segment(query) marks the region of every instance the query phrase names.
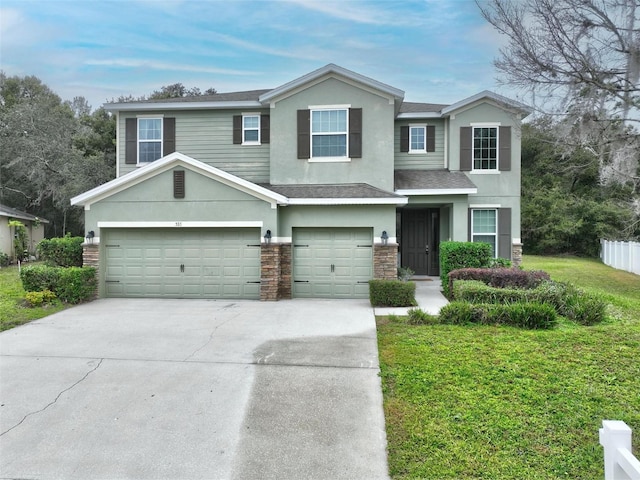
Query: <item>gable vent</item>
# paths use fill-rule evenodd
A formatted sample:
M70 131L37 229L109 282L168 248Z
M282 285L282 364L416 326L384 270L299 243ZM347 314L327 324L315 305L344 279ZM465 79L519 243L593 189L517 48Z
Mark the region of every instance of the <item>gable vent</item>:
M174 198L185 198L185 171L181 170L173 171L174 189Z

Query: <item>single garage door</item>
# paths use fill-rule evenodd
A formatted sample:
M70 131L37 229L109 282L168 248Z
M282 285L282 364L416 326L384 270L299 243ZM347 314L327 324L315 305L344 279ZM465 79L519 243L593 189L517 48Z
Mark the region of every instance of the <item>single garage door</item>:
M108 229L103 231L101 241L105 250L105 292L107 297L159 297L182 298L235 298L260 299L260 229L225 229L184 228L172 229L147 228L143 229Z
M293 297L343 298L368 298L368 281L372 278L373 264L372 230L367 228L298 228L293 231Z

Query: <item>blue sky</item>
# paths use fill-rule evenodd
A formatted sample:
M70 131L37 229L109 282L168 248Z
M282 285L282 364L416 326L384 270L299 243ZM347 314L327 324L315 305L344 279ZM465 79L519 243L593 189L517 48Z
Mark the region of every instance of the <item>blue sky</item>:
M452 103L487 89L515 98L514 92L498 86L492 62L504 41L484 20L473 0L429 0L413 1L391 0L281 0L277 1L209 0L0 0L0 68L8 75L36 75L65 100L83 95L94 108L116 96L148 94L164 85L180 82L188 87L215 88L220 92L273 88L329 63L334 63L405 91L405 101Z

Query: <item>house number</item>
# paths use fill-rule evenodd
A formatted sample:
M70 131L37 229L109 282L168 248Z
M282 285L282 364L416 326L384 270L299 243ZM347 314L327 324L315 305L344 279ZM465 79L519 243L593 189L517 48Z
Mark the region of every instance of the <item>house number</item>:
M182 222L178 221L176 223L175 221L175 226L178 227L182 227Z

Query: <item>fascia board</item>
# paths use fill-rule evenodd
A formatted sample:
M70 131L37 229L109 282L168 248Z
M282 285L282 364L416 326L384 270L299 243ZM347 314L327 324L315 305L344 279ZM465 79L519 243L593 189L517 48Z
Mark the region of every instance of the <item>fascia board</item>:
M397 115L396 119L429 119L442 118L442 114L438 112L413 112L409 113L401 113Z
M302 87L326 76L333 74L340 76L371 88L379 92L383 92L395 99L404 99L404 91L357 73L338 66L334 64L329 64L316 70L263 94L259 97L259 101L263 103L267 103L279 98L287 96L292 91L297 91Z
M0 216L3 216L9 218L15 218L30 221L36 221L36 216L29 216L29 214L17 214L8 212L1 210L0 211ZM50 223L48 220L37 217L37 221L41 223Z
M208 101L206 102L165 102L151 103L137 102L115 103L107 103L103 105L104 109L111 112L124 111L144 111L167 110L187 110L210 109L227 109L258 108L266 107L259 101L226 101L216 102Z
M266 201L270 203L287 204L287 198L270 190L206 164L180 153L176 152L123 176L92 189L71 199L71 205L87 206L133 186L141 182L181 164L191 168L192 170L205 175L224 184L232 187Z
M393 192L399 195L411 196L415 196L444 195L458 195L473 194L477 194L477 188L458 188L456 189L400 189Z
M533 109L522 103L497 94L491 91L485 90L442 109L442 115L448 115L464 108L474 103L484 99L492 100L497 103L503 108L511 109L529 116Z
M335 205L404 205L408 203L408 198L401 198L290 198L287 205L322 205L326 206Z

